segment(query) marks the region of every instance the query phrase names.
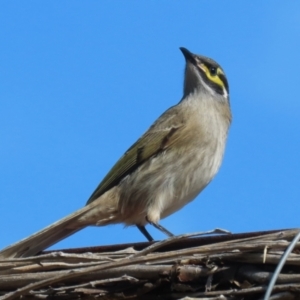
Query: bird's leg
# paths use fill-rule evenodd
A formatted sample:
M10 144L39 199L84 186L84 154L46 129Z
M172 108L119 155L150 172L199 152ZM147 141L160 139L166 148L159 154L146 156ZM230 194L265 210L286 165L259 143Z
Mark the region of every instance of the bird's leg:
M146 230L145 226L140 225L136 225L136 226L140 231L146 238L149 242L153 241L154 240L147 230Z
M157 229L164 233L165 234L169 237L173 237L175 235L173 234L161 225L160 224L149 221L148 217L146 217L147 222L152 225Z

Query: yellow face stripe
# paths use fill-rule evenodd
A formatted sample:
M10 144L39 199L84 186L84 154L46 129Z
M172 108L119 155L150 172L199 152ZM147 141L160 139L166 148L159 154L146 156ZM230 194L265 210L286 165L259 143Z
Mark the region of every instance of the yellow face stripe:
M227 89L226 88L223 81L222 81L218 75L220 74L225 75L223 71L222 71L218 66L216 71L217 71L215 75L212 75L209 69L205 64L201 63L199 66L205 73L208 79L213 82L217 84L223 88L223 89Z

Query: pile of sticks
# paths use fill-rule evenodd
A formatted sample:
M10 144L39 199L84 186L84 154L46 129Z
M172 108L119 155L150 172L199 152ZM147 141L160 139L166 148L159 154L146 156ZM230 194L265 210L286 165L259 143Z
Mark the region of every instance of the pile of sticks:
M204 236L200 233L177 236L158 242L130 244L44 252L37 256L27 258L9 259L0 259L0 300L21 299L55 299L59 300L72 299L198 299L204 300L229 299L263 299L264 295L274 271L284 252L299 230L286 230L240 234L227 234L220 230L216 230ZM293 251L288 257L273 289L272 296L268 299L279 300L300 299L300 243L297 243Z

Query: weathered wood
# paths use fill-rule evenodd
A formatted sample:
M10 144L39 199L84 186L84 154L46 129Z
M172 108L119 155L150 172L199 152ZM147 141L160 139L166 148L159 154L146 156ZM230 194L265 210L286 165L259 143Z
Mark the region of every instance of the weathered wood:
M299 230L283 230L275 232L256 234L232 235L198 238L199 234L184 235L170 238L164 241L135 246L134 244L124 247L116 244L116 251L108 251L109 247L97 247L84 253L84 249L76 249L75 254L72 250L47 252L38 256L15 259L0 259L0 300L21 299L55 299L59 300L76 299L144 299L198 299L207 300L262 299L273 272L283 253ZM276 282L271 299L276 300L285 300L300 299L300 243L298 243L293 252L288 258L283 269Z

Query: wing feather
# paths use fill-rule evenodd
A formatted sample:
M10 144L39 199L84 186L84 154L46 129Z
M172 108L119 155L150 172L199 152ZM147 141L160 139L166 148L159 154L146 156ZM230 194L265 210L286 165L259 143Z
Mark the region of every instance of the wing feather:
M174 140L174 134L183 127L183 120L177 117L177 106L173 106L162 115L144 134L137 142L133 144L117 162L105 177L88 200L87 204L92 202L108 190L119 183L122 179L135 170L147 160L151 157L156 155L162 151L166 150L174 141L172 143L172 137Z

